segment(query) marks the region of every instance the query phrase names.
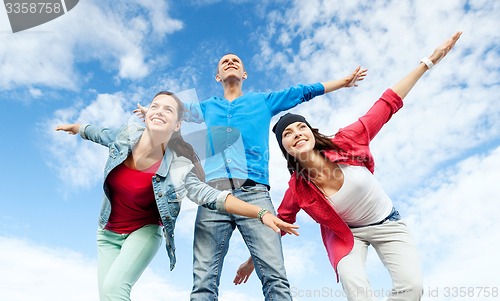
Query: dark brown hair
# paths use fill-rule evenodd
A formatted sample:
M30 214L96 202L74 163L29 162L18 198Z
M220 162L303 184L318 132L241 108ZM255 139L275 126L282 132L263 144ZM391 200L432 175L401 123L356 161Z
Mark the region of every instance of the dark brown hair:
M184 140L180 128L179 131L174 132L172 136L167 145L167 147L174 151L177 155L186 157L193 163L194 167L194 171L197 176L201 181L205 181L205 175L204 170L201 165L200 160L198 156L191 145ZM178 113L177 118L179 121L183 119L184 111L184 105L180 100L173 92L167 91L159 91L153 98L153 99L160 95L166 95L172 97L176 101L178 108Z

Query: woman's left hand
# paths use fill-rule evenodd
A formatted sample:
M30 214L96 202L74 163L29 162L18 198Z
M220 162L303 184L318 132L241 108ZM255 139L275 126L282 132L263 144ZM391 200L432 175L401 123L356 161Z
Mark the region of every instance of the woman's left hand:
M268 212L262 216L262 222L267 226L274 230L274 231L279 233L280 231L281 230L289 234L293 234L299 237L299 233L294 229L298 229L300 227L297 225L290 224L288 223L283 221L269 212Z
M429 58L433 63L435 65L448 54L460 37L462 33L462 32L458 31L450 38L444 42L437 48L434 51Z

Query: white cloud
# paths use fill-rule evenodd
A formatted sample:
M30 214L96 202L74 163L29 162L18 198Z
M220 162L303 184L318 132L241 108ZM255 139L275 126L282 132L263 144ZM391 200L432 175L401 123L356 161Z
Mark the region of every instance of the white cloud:
M95 123L109 127L117 127L125 123L124 121L132 114L126 111L125 107L127 100L123 94L118 93L113 95L107 94L99 94L96 99L86 107L80 110L77 118L77 122L84 123Z
M30 95L34 98L41 98L39 97L43 96L43 94L42 90L35 88L30 88L29 91Z
M500 133L500 112L498 83L499 71L497 20L500 5L498 1L428 1L352 1L346 2L324 1L316 7L303 1L295 1L290 9L284 12L269 12L268 30L261 40L261 52L253 60L266 68L266 72L286 81L283 85L332 79L347 75L359 64L370 68L369 75L359 88L340 91L300 106L295 110L314 120L314 125L331 134L363 114L386 87L392 85L455 30L463 30L464 34L453 51L434 69L424 76L407 98L405 106L389 123L374 141L372 146L377 165L377 176L408 220L420 248L425 268L425 282L430 286L467 284L488 285L493 278L488 267L496 265L494 250L498 249L499 234L491 224L498 209L498 194L494 189L498 182L498 149L485 156L468 158L473 153L495 147ZM61 156L56 166L59 170L67 172L64 177L82 185L89 185L88 179L101 174L106 154L105 149L60 133L51 133L56 144L53 154ZM56 117L60 122L72 120L104 122L110 117L110 124L117 124L127 116L121 95L99 95L94 103L85 108L81 105L57 112ZM304 264L318 261L310 255L323 252L323 245L311 245L312 252L286 244L287 270L293 280L302 272L311 275L306 281L323 280L326 269L334 282L332 267L328 265L318 267L318 272L314 273ZM274 203L278 205L289 177L284 161L273 136L271 136L271 182ZM121 58L131 54L131 62L145 62L147 55L136 49L101 51L95 46L102 39L99 34L95 44L89 42L94 51L85 58ZM197 82L195 70L187 67L174 71L182 80L164 80L161 85L175 91L190 88L186 83ZM195 205L187 200L175 231L185 238L192 234ZM124 65L120 70L129 76L148 71L148 63ZM130 34L136 42L148 28L141 18L134 20ZM376 282L382 268L371 265L377 260L373 254L368 258L368 271ZM236 238L230 242L236 253L248 254L242 242ZM308 229L315 222L301 213L299 223ZM227 258L226 275L239 258ZM465 276L459 269L463 262L470 271ZM229 301L235 296L230 292L222 292ZM115 42L122 47L129 45L118 38ZM471 6L470 12L461 9L466 3ZM301 262L295 252L303 256L305 261ZM102 35L117 33L112 29ZM317 232L301 234L319 236ZM66 80L68 76L61 76L58 81ZM304 14L304 21L296 17Z
M496 224L497 214L500 209L500 194L497 188L500 178L498 171L500 167L500 148L496 147L492 152L482 155L473 156L461 162L455 167L446 169L437 174L434 181L443 183L436 189L432 187L416 196L411 200L408 210L410 214L409 219L414 233L419 243L425 268L427 272L426 282L431 286L490 286L495 284L496 274L490 267L500 265L500 260L497 255L497 251L500 247L500 233ZM466 274L461 273L462 269Z
M497 219L494 214L498 212L500 195L494 190L498 180L498 148L484 157L473 154L487 152L498 145L500 134L500 91L498 87L500 72L498 45L500 34L493 29L499 26L500 3L484 1L446 1L437 3L429 1L348 1L317 1L316 6L310 2L296 1L286 10L268 12L268 23L261 33L260 52L252 59L255 65L268 73L281 74L273 79L282 87L298 83L307 83L340 78L348 74L359 64L369 69L368 77L355 89L338 91L292 109L307 118L324 133L331 134L354 121L365 112L384 90L394 84L415 66L421 57L430 54L439 44L459 29L464 32L455 49L434 69L423 77L405 100L405 107L393 117L371 144L376 163L376 175L409 221L419 243L425 267L425 280L428 285L453 285L464 284L491 285L491 279L495 279L487 267L496 264L494 251L500 234L492 224ZM284 160L271 134L271 183L274 200L279 204L289 178ZM380 286L380 275L386 273L381 265L372 265L377 256L373 254L368 259L368 271L376 286ZM460 266L470 267L466 275L459 270ZM383 286L390 286L387 277L383 278Z
M0 294L2 300L17 301L35 300L40 301L65 301L69 299L76 301L98 300L97 281L97 264L95 260L86 258L74 251L66 249L59 249L42 246L28 241L5 237L0 237L0 263L2 270L0 277ZM166 278L147 268L132 290L131 297L133 299L153 301L158 300L180 300L189 298L189 291L179 290Z
M314 259L318 256L317 248L323 247L310 242L305 241L303 238L300 244L296 242L285 245L283 251L285 259L285 265L288 277L292 283L300 283L312 275L315 275L318 271L318 267L315 263Z
M0 88L11 89L25 85L42 85L63 89L77 89L81 84L82 77L76 69L76 65L81 62L98 61L104 68L116 73L119 78L130 79L140 79L147 75L150 69L149 53L152 42L144 42L152 32L155 39L160 40L166 35L181 29L183 23L168 16L168 3L153 1L138 1L124 3L118 2L108 8L106 3L96 1L83 1L65 15L43 25L14 34L2 34L0 41L0 56L4 58L0 64ZM2 7L0 14L2 24L8 24Z
M166 34L172 33L183 28L183 24L181 21L165 16L165 12L167 12L170 10L168 1L143 0L138 2L138 4L148 9L148 14L152 24L152 28L153 32L157 33L160 37Z
M213 5L222 2L222 0L190 0L189 3L195 6L204 6ZM242 4L250 2L250 0L230 0L226 2L228 2L236 4Z
M291 7L282 13L274 11L268 13L268 25L261 39L261 52L253 58L257 66L270 72L282 72L283 86L302 82L306 83L340 78L349 74L358 64L369 68L368 77L355 89L338 91L293 109L314 121L313 125L328 134L333 134L341 127L348 125L366 111L385 89L393 85L416 65L422 56L430 54L434 48L457 30L465 31L454 50L434 69L423 77L405 100L405 106L384 128L372 143L379 178L389 193L406 192L447 161L459 158L468 150L476 148L499 136L500 130L500 106L496 100L500 97L500 92L497 88L500 68L497 40L500 36L492 28L499 27L495 12L500 12L500 4L489 2L482 6L474 4L469 12L464 9L466 2L401 1L397 2L375 1L370 2L352 1L341 5L334 1L318 1L317 5L296 0ZM271 143L271 167L275 164L275 157L281 155L274 149L276 145ZM273 187L281 189L285 182L281 181ZM486 24L478 29L477 23Z
M198 87L198 72L200 71L193 67L189 66L184 66L168 72L163 76L164 77L159 79L159 83L156 88L156 90L168 90L176 93L177 94L181 94L186 91L192 90L194 91L193 87ZM199 102L197 97L194 99L189 99L190 102ZM180 99L184 101L184 99Z
M55 125L68 123L91 124L112 128L116 128L128 122L133 122L136 120L130 111L125 110L127 101L125 95L118 93L113 95L107 94L101 94L97 95L95 100L84 108L80 102L76 102L72 107L56 111L53 119L48 121L44 126L45 132L44 134L50 142L45 146L51 154L50 166L58 172L61 181L72 186L81 187L89 187L97 182L101 180L108 151L107 148L89 141L85 141L78 135L74 136L61 132L54 131ZM66 187L65 184L60 187Z
M148 67L143 63L144 59L142 53L138 51L134 53L129 53L124 56L120 57L119 72L119 77L124 78L136 79L141 78L148 74Z
M37 300L46 301L68 300L69 295L72 300L79 301L97 300L96 265L94 261L84 258L78 253L64 249L52 249L25 241L12 238L0 237L0 260L3 271L0 275L0 294L3 300L16 301Z
M262 300L262 297L256 297L258 298L247 296L249 295L233 290L230 290L226 291L222 291L219 300L224 301L244 300L247 301L255 301ZM261 292L259 292L255 292L255 296L256 294Z

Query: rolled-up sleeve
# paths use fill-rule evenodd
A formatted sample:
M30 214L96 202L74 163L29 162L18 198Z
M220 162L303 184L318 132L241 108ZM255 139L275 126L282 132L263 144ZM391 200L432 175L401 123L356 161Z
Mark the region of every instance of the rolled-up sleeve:
M216 210L223 213L226 213L225 207L225 203L227 196L231 193L228 191L221 191L214 188L203 182L191 171L186 177L185 181L185 185L187 192L187 198L199 205L201 205L207 208L212 210Z
M184 107L184 109L183 120L189 122L200 123L204 122L203 110L201 104L199 103L183 103Z
M391 89L387 89L383 94L372 106L365 115L361 117L354 123L344 128L340 129L339 133L336 134L336 137L342 135L361 145L368 145L370 141L374 138L381 129L403 105L402 99L393 91Z
M216 202L216 210L222 213L227 213L226 209L225 208L225 204L227 196L231 194L230 191L221 191L218 196Z
M86 127L90 124L82 124L79 129L79 135L80 135L82 139L88 140L87 135L86 137L85 131Z
M131 129L135 125L131 125L127 127L123 127L116 129L112 129L105 127L90 124L80 125L79 133L82 138L102 145L107 147L111 143L116 140L118 135L127 128Z

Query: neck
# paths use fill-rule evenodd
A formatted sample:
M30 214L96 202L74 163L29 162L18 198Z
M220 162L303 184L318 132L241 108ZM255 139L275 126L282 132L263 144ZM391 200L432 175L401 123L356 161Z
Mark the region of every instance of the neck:
M308 176L309 180L316 181L322 179L325 174L329 174L330 167L332 162L327 159L317 150L313 150L305 154L301 155L306 158L303 160L299 160L301 166L305 169L304 172Z
M133 156L140 157L147 157L156 159L160 159L164 156L164 151L168 142L165 138L165 134L157 133L153 133L147 130L146 129L138 142L134 147L133 152Z
M232 101L237 98L243 95L242 90L242 83L240 79L240 81L230 80L226 80L226 82L222 83L224 91L224 98L230 101Z

